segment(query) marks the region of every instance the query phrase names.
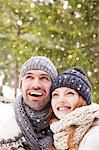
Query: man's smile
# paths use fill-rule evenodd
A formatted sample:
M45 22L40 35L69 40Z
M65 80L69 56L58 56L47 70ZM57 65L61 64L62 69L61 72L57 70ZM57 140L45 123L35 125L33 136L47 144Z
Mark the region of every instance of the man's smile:
M43 93L35 91L33 91L28 93L30 94L28 95L38 97L43 95Z

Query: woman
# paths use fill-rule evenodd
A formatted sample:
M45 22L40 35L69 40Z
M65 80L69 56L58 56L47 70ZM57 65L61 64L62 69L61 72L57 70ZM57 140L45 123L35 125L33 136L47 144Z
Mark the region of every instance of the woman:
M57 76L52 85L51 91L52 93L52 98L51 102L53 111L57 119L53 119L52 123L51 123L50 127L53 133L54 142L54 146L56 150L98 150L99 148L99 105L97 104L93 104L92 101L92 92L90 83L87 77L83 71L79 68L75 67L70 69L65 72L62 73Z

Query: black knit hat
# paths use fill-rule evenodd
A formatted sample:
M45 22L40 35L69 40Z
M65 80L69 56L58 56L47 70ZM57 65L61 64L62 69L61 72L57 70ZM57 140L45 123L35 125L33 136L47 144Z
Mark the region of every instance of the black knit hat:
M81 68L77 67L74 67L70 69L62 73L61 73L57 76L52 84L51 91L52 93L56 88L63 87L67 87L73 89L83 97L86 101L88 105L90 105L92 101L92 92L91 85L88 79L86 74L85 73Z

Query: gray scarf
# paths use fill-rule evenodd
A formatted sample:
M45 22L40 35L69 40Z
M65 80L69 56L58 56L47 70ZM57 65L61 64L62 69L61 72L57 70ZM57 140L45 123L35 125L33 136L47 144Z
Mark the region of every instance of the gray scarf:
M49 127L49 122L50 120L48 119L48 115L50 107L50 103L46 105L47 106L43 109L39 111L36 111L32 109L25 104L23 99L21 94L17 99L15 103L15 110L16 118L22 132L23 136L24 136L29 147L29 150L48 150L49 147L52 146L53 142L52 135L51 131Z

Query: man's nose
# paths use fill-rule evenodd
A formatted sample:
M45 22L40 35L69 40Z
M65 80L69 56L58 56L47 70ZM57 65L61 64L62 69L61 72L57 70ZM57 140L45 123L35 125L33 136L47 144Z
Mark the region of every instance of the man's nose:
M31 84L32 88L37 89L41 88L41 83L39 79L40 78L34 78Z

